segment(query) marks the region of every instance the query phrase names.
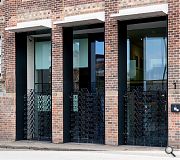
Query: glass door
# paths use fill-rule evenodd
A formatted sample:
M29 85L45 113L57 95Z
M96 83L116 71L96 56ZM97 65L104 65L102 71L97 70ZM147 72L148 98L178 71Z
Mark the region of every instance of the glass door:
M144 55L145 59L144 68L144 79L146 83L144 85L144 90L148 90L149 88L149 82L152 81L153 81L154 84L152 90L156 90L159 89L163 90L166 89L167 77L167 36L166 38L164 34L164 37L145 37L144 40Z
M35 139L42 140L49 140L51 136L51 41L44 41L37 39L36 38L35 45L35 82L34 86L35 90L35 133Z
M90 74L88 68L89 65L88 60L88 38L84 38L80 39L74 39L73 44L73 88L74 92L78 91L82 88L87 88L88 90L89 82L89 76Z
M89 34L74 35L73 48L73 90L71 100L71 141L81 143L104 143L104 77L104 43L103 36L100 34L89 33Z
M104 46L104 41L100 40L95 40L91 45L92 51L91 68L91 77L92 89L94 90L95 88L100 92L104 93L104 85L105 81L104 83L105 77L104 79L105 75L105 65L104 61L105 63Z
M166 21L161 21L159 22L154 22L128 25L127 40L127 91L125 103L126 117L126 144L133 145L158 146L165 146L167 143L167 40L166 25Z

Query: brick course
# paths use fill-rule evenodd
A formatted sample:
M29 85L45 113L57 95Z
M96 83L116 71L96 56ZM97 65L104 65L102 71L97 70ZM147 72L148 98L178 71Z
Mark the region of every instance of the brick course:
M14 141L15 139L15 135L16 125L15 121L16 117L15 112L15 94L13 94L9 93L11 94L6 94L2 96L0 96L0 140L9 141Z
M15 1L10 1L6 0L8 1L3 1L3 5L1 7L3 14L4 17L5 15L5 22L1 29L2 30L3 40L3 45L2 49L4 54L3 58L4 58L3 64L4 62L3 69L3 81L5 81L5 91L6 93L2 96L0 98L0 107L1 111L0 115L1 119L0 124L0 134L1 140L15 140L16 126L16 103L15 99L16 95L15 88L16 84L15 77L15 35L14 33L4 32L4 27L10 24L9 19L15 15L15 8L16 4ZM16 21L16 19L12 21L11 20L11 24Z
M105 69L106 74L105 77L105 90L106 88L105 98L105 144L118 145L118 28L117 21L110 17L110 14L114 13L118 13L119 9L139 6L156 4L168 2L169 6L168 25L168 53L168 68L169 72L168 79L168 86L169 90L168 94L169 106L169 144L178 148L180 143L180 117L179 113L170 113L170 107L171 103L180 103L180 33L180 4L179 0L102 0L25 0L4 0L2 4L0 4L0 32L3 37L2 51L3 57L3 79L1 83L5 83L5 88L4 95L0 94L0 140L15 140L16 100L15 102L16 95L15 89L16 84L15 77L15 60L16 56L15 51L15 33L4 31L5 27L15 26L17 22L22 22L26 21L51 18L54 21L58 19L62 19L66 16L95 12L105 11L105 49L106 53L105 56L106 60ZM54 143L63 143L63 35L61 27L53 25L52 32L52 91L52 124L53 132L52 134ZM173 90L173 83L177 82L177 89Z
M169 144L175 146L176 148L180 148L180 113L172 113L171 110L171 104L174 103L180 103L180 1L178 0L172 0L168 2L169 7L168 22L168 72L168 95L169 111L168 115L169 123ZM176 89L174 89L174 87L173 83L176 83Z
M93 3L80 4L78 3L77 5L69 6L65 6L64 9L64 15L66 16L70 16L80 14L88 13L97 12L104 11L105 3L102 1L103 2Z
M114 1L109 0L105 0L105 92L106 90L105 97L105 143L107 144L114 145L118 145L118 22L114 19L109 16L114 13L118 13L118 0L112 0Z
M63 141L63 50L62 31L62 27L61 27L54 25L52 32L52 135L53 139L52 139L54 143L62 143Z
M64 0L64 4L65 8L67 6L74 6L79 5L82 4L80 5L86 4L95 3L104 2L104 0Z
M151 5L158 4L163 3L161 4L166 3L169 1L167 0L119 0L119 7L122 8L138 7L140 6Z

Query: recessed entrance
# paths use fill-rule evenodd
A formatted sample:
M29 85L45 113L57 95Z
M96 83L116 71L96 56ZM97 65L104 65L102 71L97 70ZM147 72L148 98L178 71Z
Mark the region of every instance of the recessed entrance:
M51 118L52 120L51 105L51 36L49 31L36 31L38 32L21 33L17 33L16 38L16 65L17 97L17 125L16 134L17 140L27 139L30 140L51 140L52 130L52 123ZM21 82L24 85L20 85ZM23 43L20 42L23 40Z
M104 53L104 36L103 29L98 29L94 29L84 30L74 30L73 47L73 89L71 93L70 99L71 103L71 115L70 119L71 123L70 132L70 138L72 142L85 143L99 143L104 144L104 85L105 81L104 77L105 69L104 65L105 60ZM97 31L102 30L102 33Z
M35 38L35 64L34 85L34 133L33 138L39 140L50 140L51 138L51 44L50 37L44 37L42 38Z
M125 122L124 126L125 140L124 138L125 144L132 145L157 146L167 146L167 80L167 34L166 21L159 21L155 22L152 22L136 24L131 24L127 25L127 76L126 91L124 95L124 104Z

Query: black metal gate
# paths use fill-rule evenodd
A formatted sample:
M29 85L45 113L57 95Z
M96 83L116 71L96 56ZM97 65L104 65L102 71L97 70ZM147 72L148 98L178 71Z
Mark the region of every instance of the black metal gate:
M167 135L168 131L167 124L167 95L166 91L159 90L153 91L151 90L147 91L143 91L142 88L136 88L128 92L127 90L127 92L124 97L125 107L125 144L132 145L154 146L166 146L167 144Z
M71 140L72 142L83 143L96 143L103 144L104 142L104 94L97 91L95 92L90 92L86 89L81 89L81 90L77 92L73 92L70 97L71 107L71 121L70 132Z
M27 91L27 95L24 96L24 138L30 140L51 140L52 134L52 126L51 121L52 117L51 106L51 95L43 93L37 93L32 89Z

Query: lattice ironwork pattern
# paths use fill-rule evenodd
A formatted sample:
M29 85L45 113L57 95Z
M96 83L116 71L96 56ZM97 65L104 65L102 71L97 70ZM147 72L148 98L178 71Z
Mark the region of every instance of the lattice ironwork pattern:
M24 96L24 102L25 100L24 107L24 114L25 112L24 116L25 128L24 127L25 131L24 138L31 139L33 139L34 135L34 127L35 129L34 122L34 117L35 119L34 114L34 90L31 89L27 91L27 95Z
M72 142L83 143L96 143L103 144L104 142L104 94L96 92L90 92L86 89L81 89L80 91L72 93L70 97L71 103L71 127L70 125L71 131L70 129L71 136L71 140Z
M27 91L27 95L24 96L24 120L24 133L25 139L32 140L51 140L52 129L51 118L51 95L41 94L43 93L37 93L32 89Z
M127 92L124 97L125 103L125 143L129 145L134 145L155 146L166 146L167 144L167 129L168 131L167 124L167 96L166 91L158 90L154 91L150 90L148 91L144 91L139 88L137 88Z

